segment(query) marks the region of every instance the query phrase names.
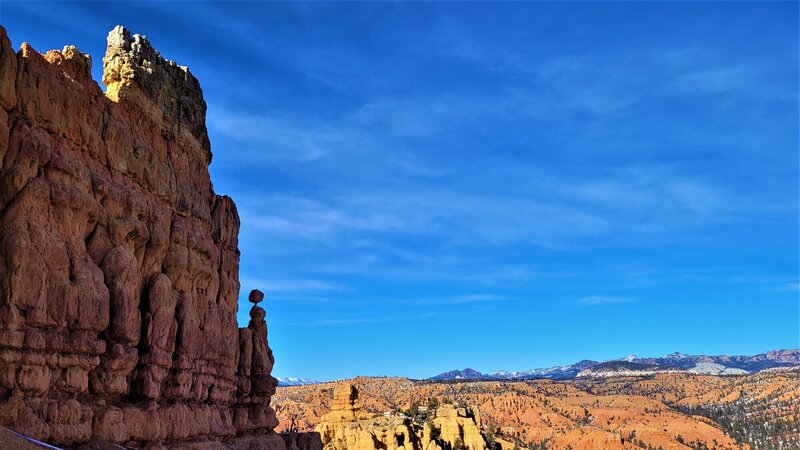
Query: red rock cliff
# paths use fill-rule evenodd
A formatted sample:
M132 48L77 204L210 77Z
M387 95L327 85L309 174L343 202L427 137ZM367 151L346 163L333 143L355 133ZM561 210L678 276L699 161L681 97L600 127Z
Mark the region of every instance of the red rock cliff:
M264 310L254 305L249 326L239 330L236 319L239 284L238 215L232 199L214 193L208 171L211 154L205 123L206 107L198 81L187 69L161 57L145 38L118 27L109 33L103 76L106 93L90 78L91 58L70 46L41 55L25 43L16 54L0 26L0 319L0 424L56 445L74 446L94 439L126 445L207 448L221 441L245 448L283 448L283 442L271 431L278 423L268 403L277 383L270 375L274 359L268 346ZM250 298L256 304L262 297L256 291Z

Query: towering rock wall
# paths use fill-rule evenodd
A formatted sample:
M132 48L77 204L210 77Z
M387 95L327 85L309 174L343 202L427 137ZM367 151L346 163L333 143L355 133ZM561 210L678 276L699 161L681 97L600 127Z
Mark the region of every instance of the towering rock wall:
M41 55L25 43L15 54L4 29L0 26L0 424L56 445L72 446L95 439L136 446L207 447L223 440L247 448L283 448L282 440L271 431L278 423L268 403L277 383L270 375L274 359L268 346L264 310L254 305L248 328L237 327L239 217L232 199L215 194L207 171L212 156L205 124L206 106L197 80L187 69L161 57L145 38L118 27L109 33L103 78L106 93L90 78L91 58L70 46ZM264 296L256 291L250 299L257 304Z

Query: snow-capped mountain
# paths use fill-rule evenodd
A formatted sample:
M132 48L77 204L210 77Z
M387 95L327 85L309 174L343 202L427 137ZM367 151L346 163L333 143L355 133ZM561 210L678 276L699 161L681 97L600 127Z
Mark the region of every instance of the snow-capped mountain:
M750 373L746 371L738 368L731 367L727 367L723 365L711 362L699 362L693 367L687 370L691 373L713 375L744 375Z
M620 377L633 376L648 376L663 373L673 373L684 372L684 370L676 367L662 366L655 364L646 364L634 362L627 358L621 360L611 361L600 363L579 372L575 378L585 378L589 377L596 378Z
M297 386L306 385L317 384L320 382L309 378L285 377L277 377L278 383L279 381L279 386Z
M738 369L747 373L753 373L769 368L785 366L800 365L800 349L792 350L778 350L750 356L738 355L731 356L727 355L710 356L706 355L687 355L680 353L673 353L662 357L650 358L636 358L630 361L645 364L656 364L660 366L666 366L677 367L688 371L699 365L698 373L708 373L701 370L708 370L713 371L718 370L712 364L720 365L726 368ZM730 375L735 373L729 370Z
M449 371L430 378L428 379L435 380L454 380L469 379L474 380L487 379L491 379L494 377L482 373L470 368L465 368L467 369Z
M573 378L582 370L598 363L595 361L587 360L583 360L575 364L555 366L548 368L539 368L526 371L516 371L512 372L506 371L500 371L492 372L489 376L496 379L532 379L543 378L560 380Z
M617 360L602 362L586 360L570 365L565 365L521 371L498 370L489 374L485 374L472 369L458 370L443 373L428 379L433 380L450 380L467 379L480 380L493 379L500 380L545 378L558 380L591 377L626 376L647 376L659 373L673 373L680 372L713 375L742 375L768 369L800 365L800 348L790 350L778 350L750 356L736 356L720 355L716 356L698 355L689 355L677 352L659 357L641 358L633 354Z

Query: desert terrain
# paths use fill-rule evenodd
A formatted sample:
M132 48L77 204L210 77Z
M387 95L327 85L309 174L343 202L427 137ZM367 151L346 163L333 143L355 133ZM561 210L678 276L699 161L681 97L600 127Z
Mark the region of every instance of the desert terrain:
M360 377L350 381L359 388L362 411L384 415L404 415L414 420L415 412L430 405L452 403L477 407L480 412L482 432L489 443L496 442L501 448L596 449L662 448L667 449L798 449L798 420L800 413L800 372L794 369L762 372L754 375L729 377L682 374L665 374L648 377L624 377L562 381L540 380L516 381L465 381L445 382L415 381L403 378L376 378ZM319 423L322 416L329 412L336 382L304 386L279 387L272 403L281 421L278 430L310 431Z

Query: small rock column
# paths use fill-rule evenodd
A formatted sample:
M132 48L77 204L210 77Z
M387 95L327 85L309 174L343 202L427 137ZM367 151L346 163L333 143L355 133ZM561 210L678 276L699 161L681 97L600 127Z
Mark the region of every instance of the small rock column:
M250 315L251 319L247 328L239 329L238 395L235 413L235 426L238 431L245 432L261 431L278 427L278 420L273 409L269 405L271 397L275 394L278 381L270 375L274 364L274 357L268 343L268 332L265 320L266 314L265 310L257 305L264 300L264 294L259 290L252 290L249 296L249 301L255 305L251 308Z

